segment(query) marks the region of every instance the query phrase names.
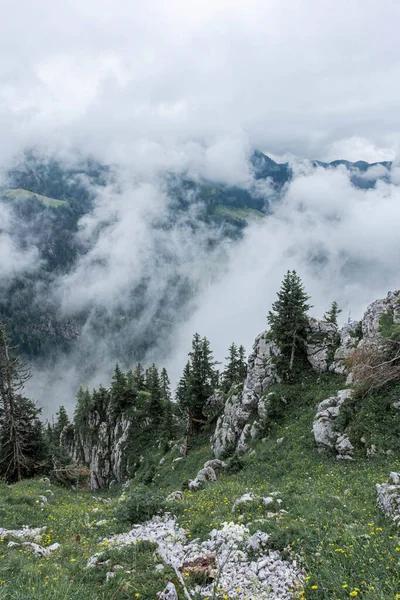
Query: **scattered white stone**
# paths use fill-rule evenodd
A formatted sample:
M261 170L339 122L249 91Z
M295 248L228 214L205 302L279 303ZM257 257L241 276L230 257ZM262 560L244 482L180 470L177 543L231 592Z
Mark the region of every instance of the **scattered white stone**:
M201 542L197 540L188 540L184 531L178 524L173 516L166 514L162 517L158 516L146 523L137 525L129 532L114 536L108 540L108 547L118 548L144 540L157 543L157 553L164 563L175 569L182 569L184 565L200 558L215 554L216 568L218 574L218 585L221 589L221 594L234 596L240 600L253 596L259 599L288 600L293 597L290 591L297 584L305 581L297 566L282 559L279 552L266 549L269 534L259 531L252 535L245 525L234 523L224 523L221 529L213 529L208 540ZM214 583L198 588L197 593L202 596L212 596ZM88 560L87 568L98 565L102 554L98 553ZM172 588L167 588L160 594L173 594ZM249 552L258 554L257 559L250 559ZM159 595L159 599L175 597ZM261 578L259 575L262 566Z
M262 498L263 504L267 506L268 505L274 502L274 498L270 496L268 497L264 497Z
M160 600L178 600L178 595L175 586L172 582L169 582L166 587L162 592L158 592L157 595Z
M368 449L367 447L366 453L368 457L372 457L376 455L377 451L377 450L376 446L372 444Z
M108 520L104 519L105 520L101 520L95 523L96 526L99 527L103 526L107 524L108 524Z
M252 492L249 492L244 494L238 499L235 502L232 509L232 512L235 512L239 506L240 507L243 503L244 504L257 500L258 496Z
M98 559L102 556L103 553L96 553L89 558L86 567L88 568L92 568L98 565L99 563Z
M56 543L53 544L47 547L47 551L51 553L52 552L56 551L59 547L60 549L60 544L56 542Z
M56 543L48 547L44 547L36 543L32 542L24 542L23 545L27 547L31 548L34 553L40 556L48 556L54 551L56 550L61 546L57 543Z
M48 500L46 496L42 495L40 495L39 498L41 501L41 502L46 503L48 502Z
M244 494L238 499L235 502L231 511L234 512L244 504L251 502L255 502L257 501L267 506L275 502L279 504L283 501L277 498L279 492L272 492L268 497L262 497L258 496L252 492L249 492Z
M276 442L278 445L282 444L283 440L284 442L284 437L280 437L282 438L278 438L276 441Z
M8 530L0 527L0 537L2 538L6 537L27 538L35 538L41 535L42 532L45 531L46 527L31 528L27 526L22 526L22 528L18 530Z
M181 501L183 498L183 492L178 490L178 491L171 492L167 497L166 500L168 502L177 501Z
M377 498L377 503L380 509L389 517L400 525L400 473L392 472L390 473L389 482L382 484L378 484L376 485L378 497Z

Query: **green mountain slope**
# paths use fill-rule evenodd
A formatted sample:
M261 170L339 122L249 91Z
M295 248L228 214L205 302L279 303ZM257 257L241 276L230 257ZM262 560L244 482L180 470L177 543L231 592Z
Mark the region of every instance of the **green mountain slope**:
M226 522L246 524L252 533L259 529L270 535L268 546L270 550L279 550L286 561L297 561L305 575L305 585L292 590L292 600L340 600L357 597L367 600L395 600L400 592L400 537L395 525L377 509L375 484L386 481L390 470L400 470L397 457L383 454L371 458L361 457L354 461L338 461L328 453L317 454L310 432L316 403L337 391L344 384L341 377L313 375L294 388L291 407L282 418L273 423L263 439L253 440L252 451L236 460L231 459L215 483L209 483L197 491L184 491L182 501L169 504L169 508L186 532L188 541L194 538L207 539L211 531ZM9 600L43 598L47 600L81 599L94 600L139 598L143 600L152 600L172 577L176 585L180 600L184 598L183 590L169 566L155 567L163 562L154 552L156 546L147 542L133 544L119 550L101 541L132 527L131 522L121 519L121 488L116 486L97 494L83 490L74 491L37 479L0 487L0 527L14 529L25 525L46 527L37 540L43 547L58 542L61 546L47 557L34 555L30 546L6 547L10 541L22 542L11 535L3 535L0 540L1 571L0 580L2 594ZM209 441L210 431L204 431L202 435L194 438L186 458L180 458L178 448L171 449L160 463L160 453L150 457L155 467L153 483L146 487L149 496L184 488L184 484L211 456ZM242 506L240 511L233 511L234 502L243 494L251 491L262 497L278 491L282 503L273 509L255 501ZM87 559L99 551L105 552L98 568L86 569ZM139 473L124 496L129 497L146 474ZM202 580L190 575L183 578L190 589ZM115 570L115 576L106 580L106 573ZM41 504L40 495L47 496L47 502Z
M10 189L3 193L4 197L11 200L16 200L35 199L42 203L44 206L56 208L66 206L68 203L65 201L47 197L24 189Z

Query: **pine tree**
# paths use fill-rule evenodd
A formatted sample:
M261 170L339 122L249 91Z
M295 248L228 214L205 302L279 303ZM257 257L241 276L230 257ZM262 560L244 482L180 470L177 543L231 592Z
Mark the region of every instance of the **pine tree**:
M239 360L238 368L239 381L244 381L247 375L247 364L246 360L245 349L243 345L239 345L238 356L238 362Z
M192 345L192 349L189 355L190 359L185 368L184 373L178 385L177 392L177 400L181 409L189 414L195 431L199 431L201 424L205 420L203 409L208 399L213 393L218 384L219 373L215 368L215 363L209 342L206 337L202 338L197 333L193 336Z
M100 385L98 389L93 389L91 397L90 408L91 414L96 412L99 416L101 421L107 420L110 408L110 399L111 393L104 386Z
M175 396L176 401L179 407L182 412L187 413L189 409L189 391L191 368L190 361L188 361L185 366L182 376L179 381L176 389Z
M330 323L336 326L338 326L338 316L342 311L338 306L337 302L333 301L331 305L330 310L325 313L323 319L325 322Z
M224 392L228 393L232 386L237 382L238 370L238 349L235 343L231 343L228 350L229 354L226 358L228 362L226 367L222 374L222 383L221 387Z
M138 363L133 373L133 375L137 390L139 391L143 389L145 385L145 381L144 372L142 365Z
M33 476L42 470L47 460L48 448L39 416L41 412L30 399L19 396L14 396L13 421L7 417L3 407L0 411L0 476L9 481L18 481L25 477Z
M55 445L59 445L60 441L60 437L63 430L70 422L65 408L62 404L56 414L56 419L55 423L53 427L53 438Z
M243 382L245 378L247 369L245 361L245 353L243 345L238 348L233 342L229 348L229 355L225 358L228 362L226 367L222 374L222 380L221 389L226 393L228 393L232 386Z
M86 431L89 426L89 422L90 416L92 410L93 400L92 396L88 388L83 389L82 385L77 392L75 409L74 414L74 426L77 431Z
M126 405L129 409L129 407L133 407L137 405L138 390L136 381L135 376L132 370L129 370L126 375Z
M19 393L30 376L29 370L21 361L14 349L10 348L9 341L4 325L0 322L0 475L11 481L20 480L24 476L32 475L40 466L39 461L43 459L46 452L42 426L38 417L40 412L32 401L23 397Z
M118 363L116 363L111 383L110 392L110 413L113 418L122 414L122 412L126 409L127 401L127 383L125 374L121 370Z
M161 372L160 377L160 382L162 398L166 400L171 400L170 381L167 371L164 366Z
M279 348L281 353L279 363L281 372L285 374L290 373L293 369L295 358L300 356L305 352L308 321L307 312L311 306L307 303L310 297L305 292L302 281L294 270L287 272L282 283L281 289L277 292L278 299L273 303L272 308L268 315L268 322L270 326L269 337L276 343Z
M154 427L157 429L160 424L162 420L163 414L163 407L162 396L160 378L157 367L154 363L148 370L148 389L150 393L150 397L148 411L149 416L151 419Z

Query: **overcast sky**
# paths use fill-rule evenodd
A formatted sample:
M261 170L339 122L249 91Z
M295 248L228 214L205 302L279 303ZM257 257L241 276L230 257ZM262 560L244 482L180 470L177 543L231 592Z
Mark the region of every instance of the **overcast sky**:
M80 148L114 161L131 149L135 156L161 155L160 161L180 163L191 144L213 144L216 139L234 139L276 154L325 159L339 158L377 160L394 158L400 129L400 2L396 0L186 0L35 0L16 0L4 6L0 23L0 130L2 134L1 160L28 144Z

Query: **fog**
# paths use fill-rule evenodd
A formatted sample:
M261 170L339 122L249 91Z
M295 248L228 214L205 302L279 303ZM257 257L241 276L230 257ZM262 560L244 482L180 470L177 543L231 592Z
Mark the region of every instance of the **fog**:
M312 298L313 314L321 316L335 298L343 309L342 319L359 318L369 302L400 285L398 233L400 168L396 165L400 127L400 4L395 0L357 0L353 2L320 0L277 0L163 1L133 2L126 0L73 0L60 4L44 0L20 0L7 6L0 24L0 171L4 174L29 149L69 166L88 158L109 165L112 176L104 187L87 183L95 199L93 210L81 219L75 241L84 249L68 273L54 273L50 292L37 288L35 302L52 302L66 319L85 313L81 336L71 356L58 358L49 370L37 367L28 391L50 412L62 402L72 408L77 385L107 383L113 362L124 359L120 348L154 324L161 303L170 327L146 353L145 360L167 365L175 383L180 374L194 331L210 337L217 359L222 361L232 340L250 349L255 336L266 327L266 315L286 270L296 268ZM240 241L224 238L219 230L199 222L192 228L199 207L186 190L188 210L166 228L161 226L170 217L170 199L166 184L167 175L242 187L271 204L270 214L261 221L250 221ZM40 273L40 240L24 235L24 244L19 244L19 227L6 205L0 205L0 294L5 294L15 275ZM290 160L294 176L277 199L270 182L254 179L249 159L256 148L279 160ZM312 169L312 160L396 161L391 171L380 165L358 175L366 181L381 178L373 189L355 189L346 169ZM145 278L146 290L140 317L124 316L132 307L132 292ZM99 312L119 322L118 334L95 331ZM186 302L179 305L182 291L171 282L186 281ZM86 362L92 365L89 376L83 372Z

